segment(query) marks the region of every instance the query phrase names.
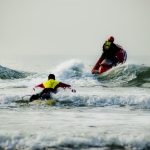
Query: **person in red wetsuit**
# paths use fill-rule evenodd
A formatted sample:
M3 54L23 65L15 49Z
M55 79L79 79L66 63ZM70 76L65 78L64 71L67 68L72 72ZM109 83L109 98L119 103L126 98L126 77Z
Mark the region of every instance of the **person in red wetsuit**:
M30 102L35 100L38 99L48 99L50 98L50 94L51 92L56 93L58 88L68 88L72 90L72 92L76 92L76 91L75 89L71 89L71 85L57 81L56 79L55 81L55 75L53 74L49 74L48 79L48 80L36 86L35 85L35 89L37 87L44 88L43 91L38 94L32 95L30 98Z
M114 37L112 36L110 36L105 42L103 45L102 50L103 52L100 58L95 65L92 70L92 73L96 73L98 72L98 68L99 68L103 60L106 59L112 62L112 66L115 66L118 62L116 55L118 51L119 52L121 49L121 47L114 43Z

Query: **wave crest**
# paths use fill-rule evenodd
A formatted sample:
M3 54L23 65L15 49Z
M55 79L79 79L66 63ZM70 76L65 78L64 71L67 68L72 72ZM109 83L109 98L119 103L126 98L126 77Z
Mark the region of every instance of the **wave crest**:
M106 85L111 86L113 84L115 86L121 86L132 87L130 86L141 87L139 86L146 87L144 86L150 87L150 75L149 77L150 71L150 67L142 65L126 64L125 65L121 65L111 69L111 70L107 72L100 76L98 76L98 80L101 82L106 83Z

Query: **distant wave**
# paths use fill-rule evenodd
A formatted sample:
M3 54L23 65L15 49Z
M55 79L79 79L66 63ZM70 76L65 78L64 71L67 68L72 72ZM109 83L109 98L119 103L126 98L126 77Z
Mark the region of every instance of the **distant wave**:
M0 65L0 79L15 79L24 78L28 76L30 74L22 71L18 71L5 67L4 67Z
M57 79L63 82L66 82L72 85L86 87L100 86L111 87L124 87L122 86L129 87L143 87L150 88L150 67L142 65L128 64L120 65L116 67L113 68L107 72L101 75L95 75L91 74L91 67L90 67L82 62L83 61L73 59L62 63L57 66L56 66L54 70L50 70L50 73L54 73L56 75L56 79ZM30 74L26 72L14 70L6 67L0 66L0 79L15 79L24 78L31 74L30 72ZM42 81L43 76L45 81L45 77L47 77L47 71L46 73L42 72L44 73L38 73L37 72L36 77L34 73L31 77L31 81L33 76L34 81L38 80Z

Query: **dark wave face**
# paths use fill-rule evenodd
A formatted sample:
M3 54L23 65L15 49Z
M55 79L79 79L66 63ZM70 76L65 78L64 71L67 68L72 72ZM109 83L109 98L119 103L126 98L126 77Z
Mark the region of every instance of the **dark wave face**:
M101 82L105 83L110 84L111 87L112 83L113 83L114 86L118 86L133 87L150 87L150 67L142 65L138 65L128 64L130 65L125 65L114 68L109 71L105 74L100 76L98 76L98 80Z
M0 79L15 79L24 78L28 76L28 73L14 70L6 67L4 67L0 65Z

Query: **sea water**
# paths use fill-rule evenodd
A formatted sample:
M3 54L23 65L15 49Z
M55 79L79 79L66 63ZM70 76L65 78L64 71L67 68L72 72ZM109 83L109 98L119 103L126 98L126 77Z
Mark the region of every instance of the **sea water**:
M89 56L50 56L39 56L26 56L12 57L8 59L1 58L0 71L0 149L19 149L62 149L69 150L76 149L107 150L112 149L117 150L127 149L140 150L146 150L150 149L150 69L150 65L149 61L136 63L134 60L130 59L124 64L114 68L100 76L91 74L91 69L97 58ZM42 104L37 105L28 103L20 102L24 96L39 92L42 89L31 90L34 86L41 83L46 80L49 73L54 73L59 81L66 83L71 84L73 89L76 89L76 93L72 93L69 89L59 89L57 94L52 94L52 98L58 101L55 106L44 105Z

